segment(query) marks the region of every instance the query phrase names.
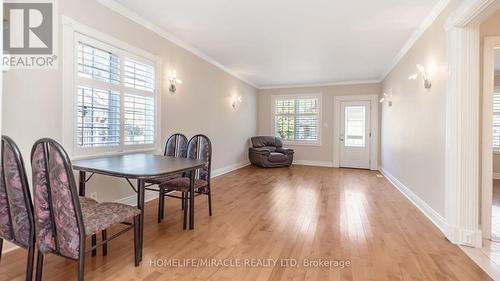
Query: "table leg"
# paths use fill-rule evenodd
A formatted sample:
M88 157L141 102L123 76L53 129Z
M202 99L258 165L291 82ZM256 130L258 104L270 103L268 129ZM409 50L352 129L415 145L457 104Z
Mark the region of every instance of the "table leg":
M194 229L194 194L194 189L195 171L197 170L192 170L190 173L190 185L189 204L189 223L190 223L189 227L190 229Z
M138 199L137 206L141 211L139 222L140 241L138 242L140 243L139 247L140 255L139 260L142 261L143 248L144 226L144 218L145 210L144 212L145 198L145 181L142 179L138 179L137 182Z
M79 195L81 196L85 196L85 189L86 173L83 171L79 171Z

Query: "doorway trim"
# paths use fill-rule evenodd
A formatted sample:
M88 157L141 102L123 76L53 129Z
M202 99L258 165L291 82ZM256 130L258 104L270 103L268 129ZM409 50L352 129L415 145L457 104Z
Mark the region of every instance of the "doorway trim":
M371 121L370 154L370 170L378 170L379 164L379 110L378 95L352 95L348 96L334 96L334 102L333 109L334 115L333 126L334 124L333 133L333 166L337 168L340 167L340 128L341 113L340 110L341 102L356 101L370 101Z
M481 182L482 190L481 195L482 199L481 210L481 222L483 238L487 239L491 239L492 225L492 198L493 186L492 182L493 176L493 144L492 140L493 112L493 93L495 89L494 84L494 48L500 48L500 36L496 36L494 37L486 37L484 41L484 47L483 52L484 56L483 63L483 105L482 109L483 113L482 120L482 178Z
M482 244L482 233L480 223L480 156L480 82L480 42L479 29L480 23L500 7L500 0L472 0L463 2L447 20L445 26L447 37L448 69L449 69L446 101L445 195L445 217L446 221L445 234L450 241L455 244L480 248Z

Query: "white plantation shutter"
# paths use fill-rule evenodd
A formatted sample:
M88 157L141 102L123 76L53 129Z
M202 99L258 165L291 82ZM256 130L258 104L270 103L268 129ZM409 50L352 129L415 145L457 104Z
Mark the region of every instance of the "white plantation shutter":
M319 102L318 98L297 98L295 104L296 102L295 129L295 140L302 141L318 141L319 120L318 116L319 108Z
M274 108L274 129L275 135L282 138L287 141L298 142L304 142L315 143L319 142L320 98L317 94L316 96L292 97L275 97Z
M500 92L497 92L493 93L493 146L494 150L500 150Z
M119 57L111 52L100 49L81 42L78 43L78 75L81 77L114 84L120 84L120 64Z
M150 144L154 143L154 99L151 97L146 97L134 95L125 95L124 99L124 111L125 119L124 117L125 129L125 144Z
M154 76L155 78L154 70L154 66L141 63L131 59L125 58L124 73L125 86L128 87L146 91L150 92L154 92Z
M78 89L78 104L77 127L77 146L84 147L115 146L120 144L120 97L119 93L111 90L98 89L80 86Z
M118 147L122 150L134 146L152 147L155 142L156 131L155 126L156 122L155 117L155 64L142 59L125 51L87 37L80 34L77 38L76 54L77 80L77 105L75 137L76 147L81 149L111 147Z

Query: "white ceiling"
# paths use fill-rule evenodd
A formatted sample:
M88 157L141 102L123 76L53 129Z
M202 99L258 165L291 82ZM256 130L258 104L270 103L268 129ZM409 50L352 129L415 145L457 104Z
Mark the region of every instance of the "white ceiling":
M365 80L378 80L391 66L394 59L439 0L352 0L348 1L330 0L214 0L207 1L191 0L115 0L120 4L219 63L232 72L260 87L283 85L326 83Z

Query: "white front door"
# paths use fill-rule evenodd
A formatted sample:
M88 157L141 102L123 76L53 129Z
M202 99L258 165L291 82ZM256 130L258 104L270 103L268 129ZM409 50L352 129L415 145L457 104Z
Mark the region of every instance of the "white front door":
M350 102L341 102L340 111L341 120L340 121L340 142L340 167L367 169L370 169L370 148L371 138L370 105L370 101L352 101Z

